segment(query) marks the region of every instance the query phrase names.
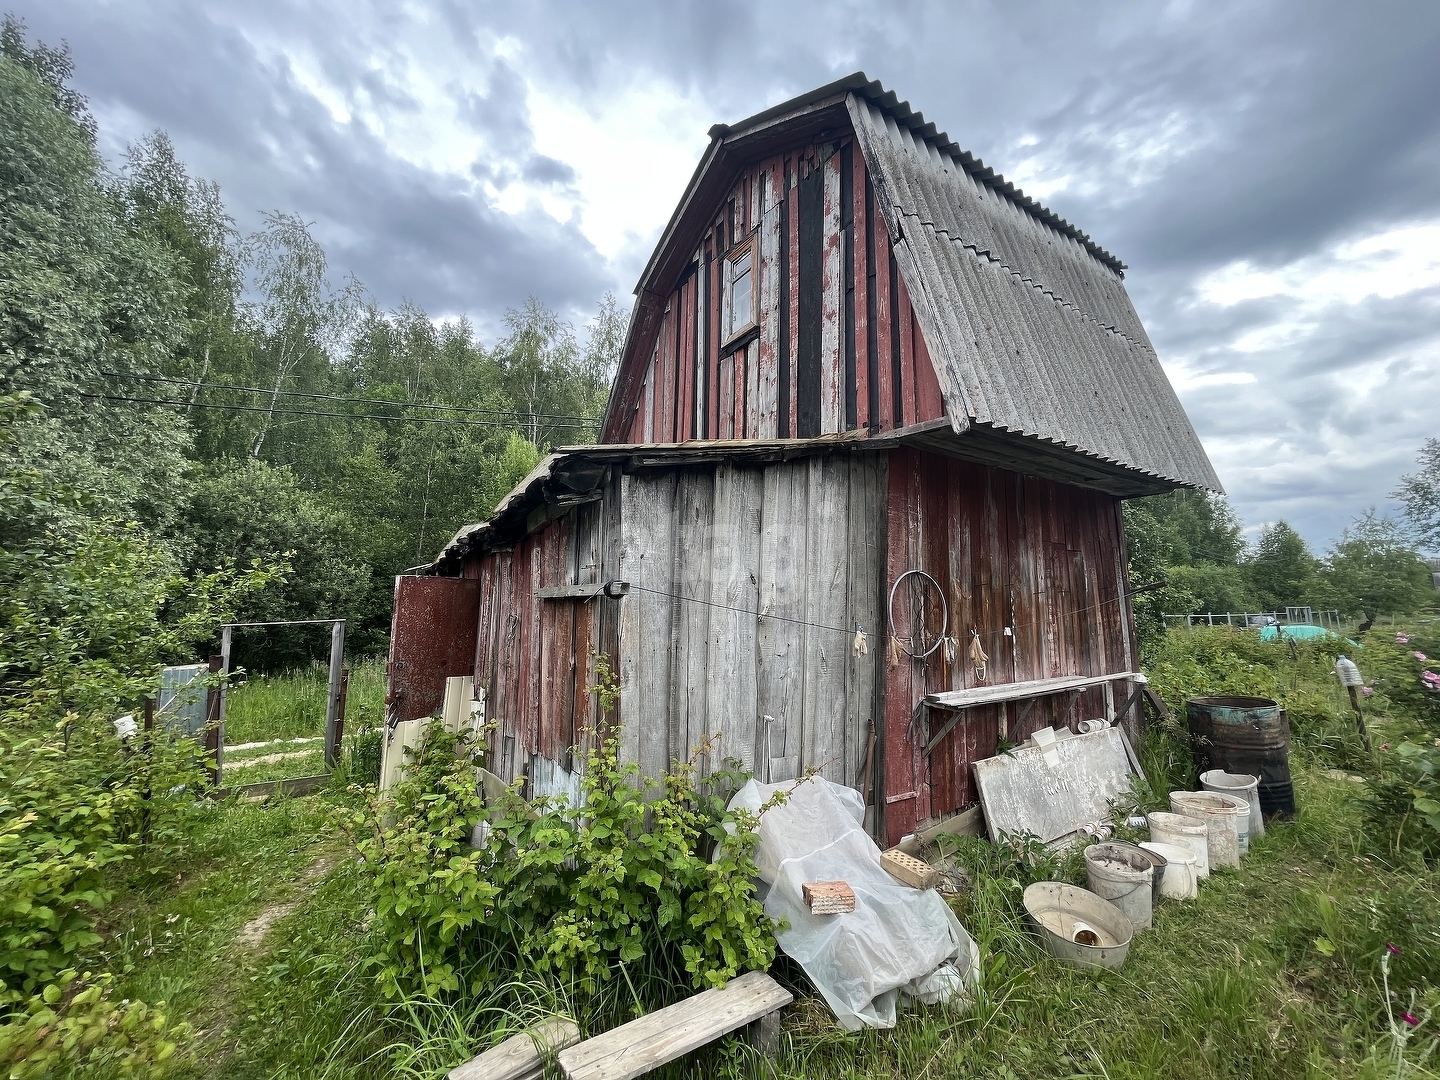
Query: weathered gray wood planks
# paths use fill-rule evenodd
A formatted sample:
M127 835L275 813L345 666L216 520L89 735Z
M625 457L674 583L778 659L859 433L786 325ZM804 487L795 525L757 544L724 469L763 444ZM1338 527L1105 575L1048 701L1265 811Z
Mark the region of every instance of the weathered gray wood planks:
M678 486L675 558L673 577L676 595L673 630L674 672L670 688L671 702L670 756L677 759L687 758L701 740L713 732L710 722L707 691L708 649L711 609L694 601L710 599L714 534L713 526L715 478L710 470L691 470L681 475ZM708 759L697 763L704 774L716 763Z
M628 1023L561 1051L557 1060L567 1080L630 1080L778 1010L793 1001L793 995L764 973L750 972L733 979L725 988L707 990L681 1002Z
M541 1080L544 1073L545 1054L551 1054L577 1043L580 1037L579 1029L572 1020L561 1017L548 1017L451 1070L447 1075L447 1080Z
M760 717L756 748L757 778L769 784L793 777L799 766L804 636L805 599L808 576L805 521L808 513L807 473L802 463L766 469L763 484L763 533L760 546L759 577L760 618L757 636L757 711Z
M759 470L723 465L715 470L711 585L708 597L708 661L706 671L706 720L710 732L720 732L717 764L733 758L748 769L754 767L756 712L756 616L758 597L756 569L759 558L761 527L762 474Z
M677 480L673 473L622 476L621 575L632 584L632 592L621 602L619 675L620 683L621 761L639 763L645 777L661 777L669 766L669 718L672 644L671 629L676 605L672 597L674 558L674 506Z

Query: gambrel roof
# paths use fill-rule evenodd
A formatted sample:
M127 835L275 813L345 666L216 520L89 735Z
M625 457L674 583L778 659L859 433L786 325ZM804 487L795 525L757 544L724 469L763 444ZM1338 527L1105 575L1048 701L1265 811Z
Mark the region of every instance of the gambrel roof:
M732 125L712 128L711 141L637 286L637 303L603 430L634 395L651 349L665 297L689 262L695 243L739 166L801 139L853 134L861 151L944 396L955 453L1026 471L1089 483L1122 494L1142 494L1182 485L1222 491L1218 478L1168 379L1123 285L1124 264L1073 226L1016 189L877 82L857 73Z

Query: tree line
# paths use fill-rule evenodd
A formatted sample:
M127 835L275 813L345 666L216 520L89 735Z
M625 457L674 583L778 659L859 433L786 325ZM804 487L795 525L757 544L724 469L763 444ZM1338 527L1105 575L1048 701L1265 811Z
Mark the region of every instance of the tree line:
M355 278L336 275L306 221L283 210L267 213L257 231L242 236L215 183L190 175L163 131L142 138L113 170L98 153L96 123L72 82L68 53L28 42L20 23L8 18L0 30L0 106L6 152L0 162L0 390L12 435L0 450L7 494L27 474L72 491L75 498L8 507L0 544L62 551L90 530L135 526L164 554L167 571L189 576L284 559L289 571L246 598L236 616L247 621L344 617L357 652L384 649L395 573L428 561L461 524L481 520L549 445L592 441L624 335L624 313L607 295L582 333L535 299L506 315L501 340L485 345L465 319L436 320L412 302L385 311ZM278 631L246 638L240 646L250 666L279 666L312 655L314 634Z
M1420 550L1440 548L1440 440L1430 439L1421 447L1417 472L1403 477L1393 496L1403 507L1400 519L1382 515L1372 508L1350 523L1325 553L1317 556L1298 532L1284 519L1263 526L1253 542L1246 542L1243 523L1223 496L1194 490L1179 490L1125 503L1125 516L1134 584L1165 584L1135 597L1137 619L1152 632L1160 629L1160 614L1283 612L1289 606L1308 606L1316 610L1336 610L1366 630L1379 615L1409 615L1434 602L1430 569Z

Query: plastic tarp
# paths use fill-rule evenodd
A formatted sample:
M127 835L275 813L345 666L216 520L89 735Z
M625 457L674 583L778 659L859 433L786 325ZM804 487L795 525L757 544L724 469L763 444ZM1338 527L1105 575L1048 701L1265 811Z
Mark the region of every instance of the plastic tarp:
M962 1003L966 989L979 981L979 949L936 890L917 890L893 878L881 867L879 848L863 830L864 804L859 792L816 777L804 781L771 786L751 780L731 799L730 807L758 812L777 790L789 792L784 802L765 811L759 821L756 863L767 890L763 907L773 921L788 920L788 928L776 934L780 949L800 963L846 1030L895 1026L898 993L905 992L929 1003ZM811 915L802 898L803 883L839 879L848 883L856 896L856 911L837 915Z
M1281 636L1296 640L1319 640L1332 639L1337 643L1343 640L1355 648L1361 647L1357 642L1339 635L1323 627L1310 625L1287 625L1282 627L1266 626L1259 631L1259 640L1266 642L1274 642Z

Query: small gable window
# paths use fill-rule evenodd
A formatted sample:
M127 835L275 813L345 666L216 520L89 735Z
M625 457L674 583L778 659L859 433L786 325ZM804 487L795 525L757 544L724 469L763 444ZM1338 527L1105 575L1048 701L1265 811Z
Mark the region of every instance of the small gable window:
M731 344L756 327L758 308L758 272L756 264L756 234L752 233L750 237L738 244L725 256L723 299L721 326L722 347Z

